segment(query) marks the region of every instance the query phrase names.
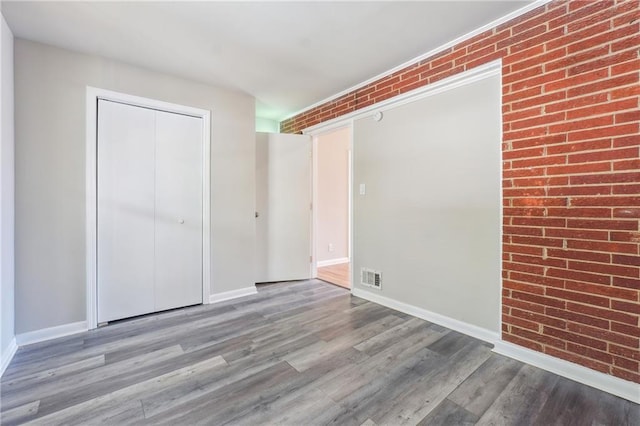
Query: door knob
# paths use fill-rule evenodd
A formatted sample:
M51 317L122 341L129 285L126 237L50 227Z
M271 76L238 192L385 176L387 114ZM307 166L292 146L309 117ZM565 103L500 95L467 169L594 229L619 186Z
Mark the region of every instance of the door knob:
M184 219L180 219L178 220L179 224L184 224Z
M255 214L255 218L258 218L259 216L259 212L256 211Z

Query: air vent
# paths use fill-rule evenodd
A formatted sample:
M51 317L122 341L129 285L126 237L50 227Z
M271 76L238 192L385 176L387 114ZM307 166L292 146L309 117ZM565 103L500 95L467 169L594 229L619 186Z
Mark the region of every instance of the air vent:
M381 289L381 272L377 271L366 268L361 268L361 283L366 286L372 287L377 289Z

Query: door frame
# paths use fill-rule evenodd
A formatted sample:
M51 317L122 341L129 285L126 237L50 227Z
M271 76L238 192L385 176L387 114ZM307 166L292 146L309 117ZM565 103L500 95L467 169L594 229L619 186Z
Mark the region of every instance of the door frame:
M352 250L353 230L352 202L353 180L353 119L346 119L334 122L326 126L322 126L312 130L303 130L303 134L308 135L312 137L312 223L311 249L312 251L311 278L317 278L317 250L318 216L317 212L318 200L318 137L341 129L348 128L349 132L348 171L348 249L348 259L351 264L353 256ZM353 288L354 278L353 267L350 275L350 288Z
M103 89L87 86L86 92L86 231L86 320L88 329L96 329L98 324L97 319L97 136L98 100L106 100L135 106L191 116L202 119L203 129L202 221L202 304L209 304L211 281L211 244L210 223L211 219L210 208L210 166L211 112L207 110L140 97Z

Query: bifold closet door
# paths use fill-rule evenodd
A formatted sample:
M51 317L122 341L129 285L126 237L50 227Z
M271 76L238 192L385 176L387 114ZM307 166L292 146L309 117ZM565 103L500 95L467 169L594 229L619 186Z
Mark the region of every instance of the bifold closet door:
M202 303L202 119L107 101L100 100L98 108L98 215L97 243L98 323L106 322L162 310Z
M156 186L155 209L156 214L155 251L155 309L161 310L202 303L202 139L202 119L183 115L156 111Z
M98 177L97 200L98 204L97 255L98 323L149 313L155 310L154 294L155 206L155 111L118 103L100 100L98 108Z

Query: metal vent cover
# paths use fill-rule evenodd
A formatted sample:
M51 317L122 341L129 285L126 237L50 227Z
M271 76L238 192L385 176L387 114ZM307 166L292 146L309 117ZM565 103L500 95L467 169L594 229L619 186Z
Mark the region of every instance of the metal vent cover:
M381 289L381 272L377 271L367 268L361 268L361 283L366 286L372 287L377 289Z

